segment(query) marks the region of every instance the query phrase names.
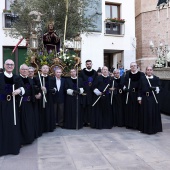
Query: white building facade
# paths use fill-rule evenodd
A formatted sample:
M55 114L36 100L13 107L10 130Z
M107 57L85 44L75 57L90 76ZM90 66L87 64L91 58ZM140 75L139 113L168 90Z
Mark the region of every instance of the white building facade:
M91 13L97 13L96 22L97 28L87 34L82 34L82 46L81 51L82 69L85 65L85 60L91 59L93 63L93 68L97 70L99 66L100 67L105 65L109 67L109 69L112 67L116 68L120 65L123 65L125 69L129 69L129 66L131 62L136 60L136 49L135 26L135 5L134 0L117 0L100 0L100 4L99 10L94 10L92 9ZM2 0L0 8L1 13L0 30L1 37L0 46L0 67L2 68L4 62L8 57L12 59L17 63L22 63L25 58L25 51L26 49L24 40L19 46L19 47L11 57L11 53L13 49L19 40L10 38L5 36L5 31L10 29L10 23L15 16L10 16L11 14L7 15L8 11L4 13L4 9L10 9L9 5L12 0ZM125 23L106 20L106 18L115 18L124 19Z

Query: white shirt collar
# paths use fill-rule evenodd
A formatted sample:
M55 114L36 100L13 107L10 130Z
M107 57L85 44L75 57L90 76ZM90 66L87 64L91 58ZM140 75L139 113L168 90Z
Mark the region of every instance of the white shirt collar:
M147 76L146 74L146 78L149 79L153 79L153 75L151 76Z
M20 74L21 77L23 78L27 78L29 76L25 76L25 77Z
M40 74L42 75L40 76L46 77L49 75Z
M59 78L56 77L56 80L61 80L61 77Z
M119 76L118 78L114 77L114 79L119 79L121 77Z
M90 70L86 68L85 70L89 72L92 71L92 67Z
M106 78L107 77L109 77L102 74L102 76Z
M77 79L77 77L70 77L73 79Z
M11 73L10 74L5 71L4 74L6 77L10 78L14 75Z
M132 74L135 74L139 71L137 70L134 72L131 71Z

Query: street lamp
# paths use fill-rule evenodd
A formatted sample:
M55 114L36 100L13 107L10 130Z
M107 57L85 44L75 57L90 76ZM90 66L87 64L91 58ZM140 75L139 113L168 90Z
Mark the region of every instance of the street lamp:
M82 38L80 36L76 36L73 41L74 47L74 51L75 51L77 55L78 57L78 55L81 50L81 44Z

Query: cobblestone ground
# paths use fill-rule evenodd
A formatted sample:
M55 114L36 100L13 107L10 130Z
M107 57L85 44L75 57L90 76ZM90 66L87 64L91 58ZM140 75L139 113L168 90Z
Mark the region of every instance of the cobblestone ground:
M111 129L105 130L98 130L87 127L80 130L68 130L57 128L54 132L50 133L43 134L43 136L37 139L32 145L24 146L21 150L19 155L15 156L11 155L0 157L0 170L170 170L170 116L162 115L163 128L163 132L155 135L146 135L134 130L130 130L125 128L119 128L115 127Z

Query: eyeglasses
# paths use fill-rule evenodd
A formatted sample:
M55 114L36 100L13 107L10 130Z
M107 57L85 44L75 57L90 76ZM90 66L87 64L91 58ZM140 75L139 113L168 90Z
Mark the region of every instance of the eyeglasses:
M9 63L5 64L8 66L12 66L11 67L15 65L13 64L7 64Z

